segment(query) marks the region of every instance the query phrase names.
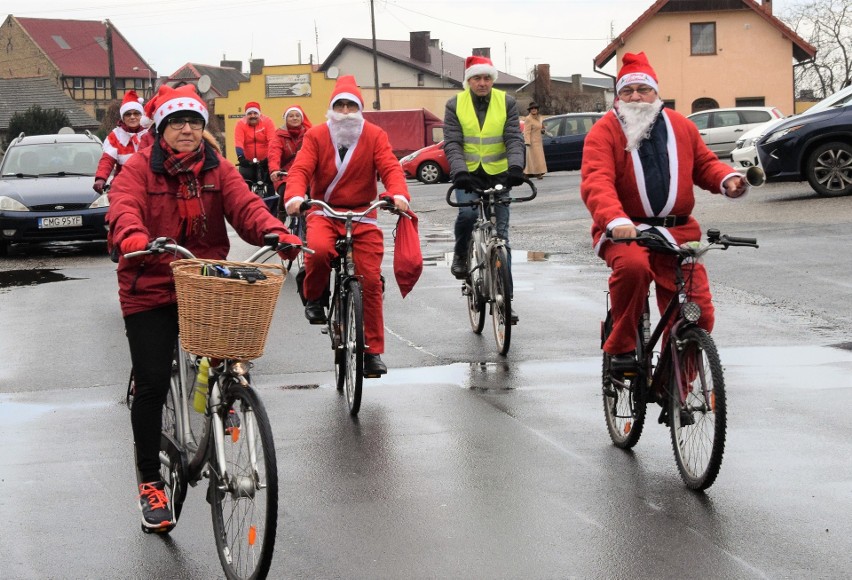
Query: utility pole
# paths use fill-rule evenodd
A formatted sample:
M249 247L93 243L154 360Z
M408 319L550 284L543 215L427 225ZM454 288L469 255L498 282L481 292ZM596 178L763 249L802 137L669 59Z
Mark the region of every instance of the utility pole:
M372 35L373 64L374 70L375 100L373 104L373 108L378 111L381 110L380 99L380 93L377 55L375 22L374 9L374 0L370 0Z
M106 18L105 22L108 62L110 86L110 93L112 101L117 99L114 56L112 37L112 29L110 20Z

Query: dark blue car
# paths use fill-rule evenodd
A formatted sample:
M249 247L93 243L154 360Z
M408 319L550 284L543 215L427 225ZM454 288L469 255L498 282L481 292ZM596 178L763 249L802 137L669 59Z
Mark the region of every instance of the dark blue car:
M757 142L758 153L768 181L807 181L818 194L825 196L838 196L852 194L852 102L848 102L817 113L793 117L776 126Z
M581 168L583 150L585 138L594 123L603 117L603 113L569 113L554 116L544 119L543 124L545 132L542 136L544 154L548 171L569 170L576 170Z

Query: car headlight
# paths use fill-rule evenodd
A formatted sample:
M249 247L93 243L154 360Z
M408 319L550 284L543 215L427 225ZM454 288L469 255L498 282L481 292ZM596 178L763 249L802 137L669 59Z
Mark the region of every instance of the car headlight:
M0 210L5 211L31 211L27 207L20 202L12 198L5 196L0 196Z
M109 207L109 200L107 194L101 194L92 204L88 207L92 209L98 208Z
M740 139L736 141L735 149L739 149L743 148L745 144L745 140L744 139Z
M789 134L794 132L800 129L806 125L800 124L794 126L788 127L772 133L766 141L765 144L769 144L782 138Z
M419 153L420 152L415 152L406 156L401 159L401 163L406 163L411 161L418 157Z

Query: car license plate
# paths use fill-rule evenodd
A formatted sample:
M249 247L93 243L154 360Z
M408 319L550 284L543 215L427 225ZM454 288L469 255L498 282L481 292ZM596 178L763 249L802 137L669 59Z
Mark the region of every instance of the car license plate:
M61 216L40 218L38 221L38 226L40 229L51 228L78 227L82 226L82 216L78 215L74 216Z

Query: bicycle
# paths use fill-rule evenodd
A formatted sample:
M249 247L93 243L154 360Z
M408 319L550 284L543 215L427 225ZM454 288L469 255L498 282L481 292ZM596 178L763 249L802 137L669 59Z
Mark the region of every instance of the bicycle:
M756 239L727 236L714 229L707 231L707 243L692 242L678 246L672 244L658 233L651 231L640 232L636 238L608 239L617 243L635 242L652 251L675 256L675 292L655 327L651 331L649 298L645 298L645 308L637 329L636 369L617 373L611 369L611 356L604 351L602 374L604 414L609 435L614 445L623 449L630 449L638 443L645 423L647 403L657 402L662 408L659 422L669 427L674 455L680 476L691 490L705 490L713 484L720 470L725 447L727 407L723 370L713 338L696 324L701 315L700 307L689 299L690 278L684 279L683 265L684 261L696 261L711 249L725 250L729 247L758 247ZM612 331L613 322L607 292L607 315L601 326L601 347ZM655 351L658 341L664 337L665 344Z
M321 332L329 335L334 356L336 388L345 394L350 415L356 417L361 407L363 379L378 377L364 374L364 332L361 282L355 272L355 264L352 254L353 244L352 231L354 222L363 218L376 209L382 209L408 217L405 212L398 212L390 198L383 196L361 212L336 210L321 200L313 199L304 201L299 210L303 212L312 206L320 207L327 216L345 220L345 235L337 239L335 246L337 254L332 260L332 280L327 325Z
M488 305L492 316L494 336L499 354L505 356L510 348L512 324L511 297L512 281L509 269L509 249L505 241L497 235L495 206L530 201L537 196L537 188L528 178L524 180L533 193L527 197L514 198L508 197L511 190L499 184L487 190L473 190L481 198L468 202L456 202L452 200L453 185L447 190L446 201L451 207L478 207L479 215L474 225L467 255L469 271L462 284L462 295L466 297L470 325L475 334L481 334L484 328L486 304Z
M230 358L219 352L197 353L197 348L187 347L194 355L184 350L185 332L175 346L170 389L164 406L160 448L161 474L173 512L172 526L156 530L141 529L146 532L169 532L178 521L189 485L195 487L204 477L209 479L207 499L211 506L214 534L219 558L227 578L264 578L269 571L275 543L278 513L278 476L273 435L265 408L251 381L249 360L261 354L268 328L253 328L249 315L242 318L237 308L229 308L230 322L219 325L211 331L227 334L245 331L254 334L253 343L242 341L244 356ZM177 287L178 266L199 271L198 267L214 269L221 276L226 269L230 276L261 286L267 274L284 274L282 267L256 263L266 256L294 246L279 243L276 233L264 237L264 245L244 263L194 259L191 252L166 238L156 238L145 250L125 254L126 258L162 253L173 253L189 259L173 262ZM277 286L261 288L264 305L271 315L281 282ZM132 371L127 398L128 407L132 406L134 385ZM179 313L182 309L182 290L178 288ZM207 391L203 390L203 378L207 378ZM188 299L195 303L198 296L190 295ZM227 344L221 349L236 348Z
M263 166L260 160L253 158L249 164L248 170L251 172L250 179L243 175L244 180L252 193L263 199L270 213L277 214L277 209L279 197L273 190L270 183L268 181L268 177L263 170Z

